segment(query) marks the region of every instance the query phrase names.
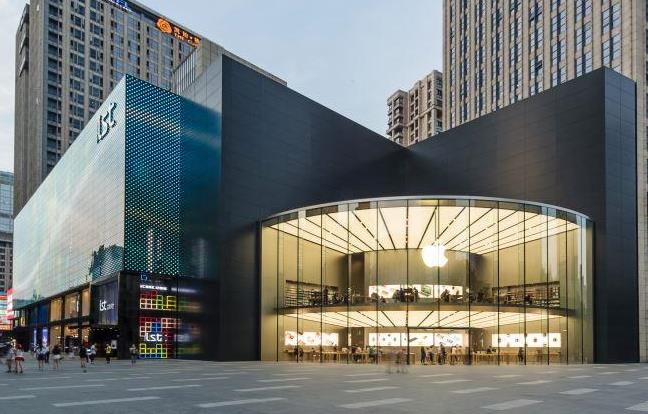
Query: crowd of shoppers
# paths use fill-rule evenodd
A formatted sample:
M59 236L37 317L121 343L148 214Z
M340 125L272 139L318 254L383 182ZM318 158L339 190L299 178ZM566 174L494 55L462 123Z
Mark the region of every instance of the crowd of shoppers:
M41 371L45 369L45 365L50 363L50 358L52 361L52 370L61 370L64 357L63 347L59 344L55 344L51 349L46 345L40 344L37 346L33 347L31 351L38 364L38 370ZM7 368L7 373L18 373L22 374L24 371L23 363L25 360L25 353L21 344L7 343L0 347L0 364L4 363ZM90 347L84 346L80 347L78 353L81 368L83 372L87 372L87 364L94 365L97 353L98 345L93 343ZM104 352L106 360L106 364L110 364L114 351L110 343L106 343L104 347ZM132 344L129 349L131 365L135 364L139 356L136 345Z

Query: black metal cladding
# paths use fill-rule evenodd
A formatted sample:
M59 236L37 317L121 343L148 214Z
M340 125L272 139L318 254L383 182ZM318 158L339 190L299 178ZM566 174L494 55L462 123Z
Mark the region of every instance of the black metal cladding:
M224 56L222 70L222 187L218 205L219 277L209 296L218 298L210 357L229 360L259 358L259 304L258 221L278 212L320 203L374 197L420 195L461 195L518 199L555 205L587 214L595 224L595 357L598 362L637 361L639 357L637 254L637 230L635 83L608 68L599 70L441 134L406 149Z

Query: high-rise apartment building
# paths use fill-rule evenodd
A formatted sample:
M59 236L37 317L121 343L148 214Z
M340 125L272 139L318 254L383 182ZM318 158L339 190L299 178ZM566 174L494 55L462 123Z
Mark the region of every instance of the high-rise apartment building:
M13 188L14 182L12 173L0 171L0 292L5 292L11 287L13 268Z
M388 121L387 134L389 139L401 145L408 146L437 134L443 130L443 87L442 74L435 70L416 82L408 92L397 90L387 99L388 115Z
M25 6L16 34L15 87L15 142L14 157L15 191L14 207L17 214L38 186L45 178L122 76L127 73L167 89L171 89L172 71L201 41L200 36L141 4L131 0L32 0Z
M646 1L625 0L444 0L444 91L446 96L443 113L446 127L451 128L604 66L611 68L636 81L637 145L637 191L639 270L640 347L642 360L648 359L648 283L646 217L646 156L646 99L646 36ZM621 128L612 120L605 120L613 128Z

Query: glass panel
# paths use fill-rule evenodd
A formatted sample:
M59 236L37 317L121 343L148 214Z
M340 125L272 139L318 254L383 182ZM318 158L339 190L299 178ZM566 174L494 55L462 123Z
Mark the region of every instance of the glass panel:
M64 333L64 352L71 354L78 354L78 350L80 345L78 328L77 325L66 325Z
M61 315L63 303L63 299L61 298L56 298L51 301L50 308L50 321L57 321L61 319Z
M439 321L439 297L441 293L439 289L440 261L439 251L435 243L438 237L439 208L437 200L410 200L408 209L407 224L408 222L407 235L408 259L407 265L408 285L414 292L414 302L408 304L408 311L409 339L410 347L417 356L419 363L428 365L437 364L439 360L438 347L435 343L435 334Z
M323 239L322 254L322 283L328 291L324 298L322 321L322 361L332 363L345 360L350 346L348 339L349 335L348 322L349 275L350 259L348 244L348 209L346 204L323 209L321 222Z
M439 223L439 233L434 245L438 250L437 257L439 268L439 287L441 303L440 307L439 326L436 336L441 355L446 354L445 362L452 365L462 363L467 354L466 349L469 345L469 335L470 319L468 295L469 291L469 224L471 219L469 202L465 200L450 201L444 200L440 202ZM443 260L443 251L448 261Z
M408 254L405 248L407 235L406 230L407 206L405 201L384 201L378 203L376 222L378 247L376 269L377 269L378 291L382 299L378 301L377 324L379 328L379 341L384 359L399 364L404 364L413 360L409 344L407 332L407 313L409 304L414 301L414 290L407 285Z
M79 293L74 293L65 296L65 302L64 319L74 318L78 317L79 313L79 300L80 296Z
M49 337L50 349L54 347L53 346L57 345L61 346L63 345L62 330L60 325L54 325L50 327L49 333Z
M298 229L296 221L286 221L278 224L279 231L278 238L278 252L277 256L278 264L278 277L279 307L280 311L278 325L278 338L279 360L300 361L303 349L298 346L297 330L297 310L299 306L297 275L297 239Z
M566 313L567 305L567 238L565 214L554 209L548 209L548 235L547 239L548 249L548 283L547 288L548 300L547 304L548 330L547 337L543 339L543 343L546 347L549 363L565 363L567 358L567 317Z
M547 335L547 328L548 278L547 266L548 252L547 238L548 220L546 208L527 205L525 209L525 242L524 246L525 252L525 264L524 271L525 275L524 294L522 298L526 321L525 332L526 364L547 364L548 350L543 343Z
M510 203L499 203L500 208L498 212L499 228L498 249L499 285L495 297L498 309L498 334L491 340L497 348L499 364L524 363L525 359L525 332L524 295L525 249L525 214L523 205Z
M84 289L82 292L81 296L82 296L81 300L82 306L82 316L89 316L90 314L91 303L90 300L90 293L89 289Z
M472 363L481 364L496 364L496 355L493 351L494 345L493 338L497 333L497 315L493 292L497 290L498 263L497 259L498 215L498 210L496 202L472 201L470 213L471 218L470 233L470 273L469 277L470 285L468 294L470 302L470 359Z
M298 290L301 297L298 318L298 342L303 347L304 361L313 362L321 362L322 332L321 317L323 309L329 298L329 288L322 285L322 268L321 209L314 209L299 213L298 274Z
M376 203L354 203L349 206L349 232L354 236L349 239L355 241L364 246L364 251L352 263L351 287L354 298L354 305L349 314L349 324L351 328L351 337L350 362L360 363L369 361L369 357L371 353L373 363L385 359L388 354L380 338L382 331L379 324L379 309L388 298L386 293L381 291L378 269L378 256L379 242L377 237L378 219Z

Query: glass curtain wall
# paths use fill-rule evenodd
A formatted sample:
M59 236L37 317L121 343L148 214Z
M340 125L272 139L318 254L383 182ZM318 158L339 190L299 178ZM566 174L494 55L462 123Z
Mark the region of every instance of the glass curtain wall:
M587 218L571 211L530 203L465 198L461 199L391 199L344 203L304 209L276 216L262 223L261 355L263 360L328 363L384 363L392 361L414 364L532 364L583 363L592 361L592 227Z

